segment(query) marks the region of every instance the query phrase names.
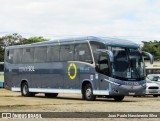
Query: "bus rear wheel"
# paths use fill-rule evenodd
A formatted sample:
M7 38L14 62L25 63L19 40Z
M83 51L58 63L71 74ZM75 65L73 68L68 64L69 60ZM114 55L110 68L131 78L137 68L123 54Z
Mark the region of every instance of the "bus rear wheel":
M90 101L94 101L96 98L95 94L94 96L93 94L93 90L91 84L86 84L84 89L84 93L83 96L85 100Z
M58 93L45 93L45 96L50 98L54 98L58 96Z
M115 96L114 99L116 101L122 101L124 98L124 96Z
M22 83L21 88L21 95L26 97L30 97L35 96L35 93L29 92L29 87L27 82L23 82L25 83Z

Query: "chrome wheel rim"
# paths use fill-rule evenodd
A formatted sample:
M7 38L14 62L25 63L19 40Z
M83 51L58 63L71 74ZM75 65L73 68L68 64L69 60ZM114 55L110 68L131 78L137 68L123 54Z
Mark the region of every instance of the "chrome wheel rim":
M26 95L28 91L28 89L27 85L24 85L23 90L23 94Z
M90 89L89 87L86 91L86 95L88 98L91 97L92 93L91 87Z

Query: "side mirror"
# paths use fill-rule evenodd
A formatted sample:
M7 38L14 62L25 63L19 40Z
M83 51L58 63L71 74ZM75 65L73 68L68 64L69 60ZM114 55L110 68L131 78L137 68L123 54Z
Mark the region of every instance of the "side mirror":
M112 52L112 51L104 49L98 49L95 51L102 52L107 53L107 54L109 57L110 62L114 62L114 56Z
M142 52L143 57L144 56L148 56L150 59L150 63L153 64L154 60L154 59L153 55L147 52L143 51Z

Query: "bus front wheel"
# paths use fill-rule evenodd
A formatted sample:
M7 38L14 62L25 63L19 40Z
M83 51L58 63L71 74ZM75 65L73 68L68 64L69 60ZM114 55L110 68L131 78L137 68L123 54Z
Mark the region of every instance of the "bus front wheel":
M25 83L22 83L21 90L21 95L26 97L30 97L35 96L35 93L29 92L29 87L27 82L23 82Z
M88 101L94 101L96 98L95 94L94 96L93 94L93 90L91 84L86 84L85 87L83 97Z
M115 96L114 99L116 101L122 101L124 98L124 96Z

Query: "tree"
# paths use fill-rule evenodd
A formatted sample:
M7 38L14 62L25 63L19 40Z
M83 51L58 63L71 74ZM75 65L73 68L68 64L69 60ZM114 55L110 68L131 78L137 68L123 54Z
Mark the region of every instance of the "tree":
M5 47L15 45L29 44L38 42L47 41L49 40L42 37L32 37L27 39L16 33L13 34L4 36L0 38L0 62L4 61L4 53Z
M148 42L144 42L143 41L144 45L142 48L143 51L145 51L149 52L153 55L155 59L160 59L160 42L159 42L156 40L155 39L152 43L152 41Z
M2 47L3 48L8 46L15 45L23 43L23 41L26 39L24 38L20 35L16 33L15 33L11 35L3 36L0 40L2 44L1 48Z
M1 49L0 47L0 62L3 62L4 60L4 49Z
M23 41L23 44L29 44L39 42L47 41L49 40L42 37L32 37L30 38L29 38Z

